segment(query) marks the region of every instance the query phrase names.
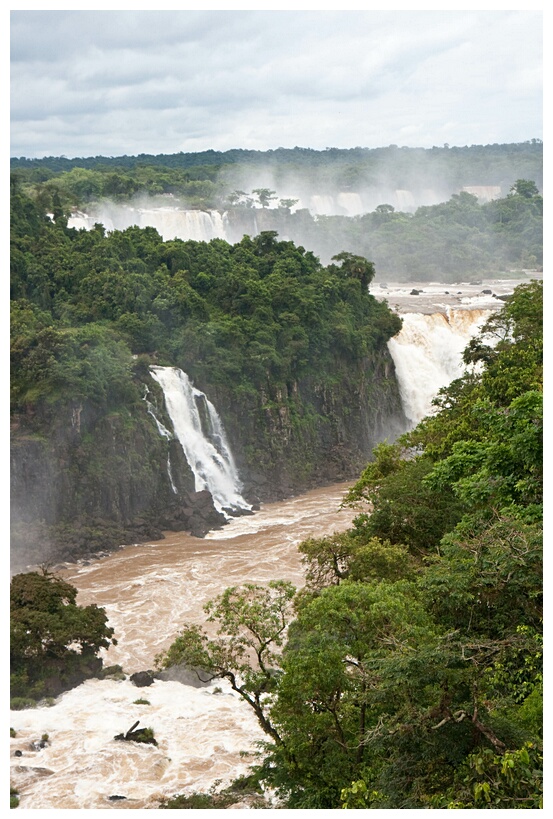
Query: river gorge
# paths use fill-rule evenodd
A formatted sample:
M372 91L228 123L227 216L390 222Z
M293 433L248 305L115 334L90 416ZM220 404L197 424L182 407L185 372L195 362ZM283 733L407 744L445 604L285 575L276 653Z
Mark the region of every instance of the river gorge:
M204 604L231 585L285 578L299 587L303 584L303 567L297 547L301 541L348 528L355 513L339 507L349 482L337 483L251 509L240 493L240 482L232 456L232 447L217 424L216 409L200 390L190 392L195 409L203 407L204 419L188 419L204 445L206 424L222 446L214 455L198 454L198 463L206 459L223 466L225 489L216 499L217 508L227 519L225 524L200 539L184 532L166 531L163 539L127 545L109 555L55 566L56 573L78 588L78 603L104 606L119 643L104 653L104 665L121 664L128 679L92 679L58 697L53 705L11 712L11 782L19 791L21 809L155 809L160 799L180 792L207 791L217 780L225 784L246 770L263 735L252 711L224 682L197 687L186 682L158 678L146 689L138 689L127 676L134 672L153 668L155 656L168 647L184 623L202 623ZM440 388L462 373L461 354L467 342L519 281L507 280L449 288L438 283L373 287L403 318L403 330L389 342L407 423L411 427L432 410L432 399ZM115 742L113 737L137 722L154 730L159 746ZM167 379L186 381L186 375L158 367L152 374L167 394L175 387ZM217 495L204 470L197 478L196 490L205 488ZM179 431L176 416L167 403L176 438L190 438L190 433ZM166 425L157 426L161 437L168 432ZM227 514L233 508L247 514ZM189 462L195 455L184 451Z

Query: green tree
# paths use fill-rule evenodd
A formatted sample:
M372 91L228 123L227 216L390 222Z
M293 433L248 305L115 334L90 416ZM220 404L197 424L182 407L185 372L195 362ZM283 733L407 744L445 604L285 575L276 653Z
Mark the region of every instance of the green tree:
M525 198L530 198L539 195L539 191L534 181L523 179L517 179L510 189L510 194L524 197Z
M12 681L12 696L24 696L39 697L48 692L47 680L52 674L61 680L61 688L76 675L78 682L92 670L98 671L103 663L96 657L101 648L107 648L116 642L113 638L114 629L108 626L105 611L95 605L81 606L76 604L77 589L60 578L45 570L14 575L10 585L10 653Z
M209 621L218 623L217 639L210 639L203 628L186 625L167 651L156 658L156 665L163 668L183 664L194 669L202 679L226 678L231 686L252 708L263 730L279 745L282 741L269 715L268 707L279 676L280 652L292 614L292 603L296 589L288 582L275 580L264 586L253 584L229 588L204 607Z
M258 188L252 190L252 193L257 195L259 203L262 205L262 209L268 207L269 203L277 198L276 196L276 192L270 189L266 188Z

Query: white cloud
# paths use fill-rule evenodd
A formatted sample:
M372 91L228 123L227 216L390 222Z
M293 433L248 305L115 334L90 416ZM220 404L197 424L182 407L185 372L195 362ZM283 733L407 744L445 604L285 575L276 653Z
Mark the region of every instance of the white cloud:
M376 147L393 143L427 147L445 142L459 145L491 142L514 142L542 136L542 92L541 13L534 11L198 11L14 11L11 16L11 155L52 155L81 156L254 148L262 150L279 147Z

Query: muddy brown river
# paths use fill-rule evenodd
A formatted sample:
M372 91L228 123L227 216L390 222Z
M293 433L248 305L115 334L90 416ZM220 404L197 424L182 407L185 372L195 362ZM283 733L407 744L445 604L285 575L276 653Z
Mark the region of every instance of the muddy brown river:
M128 680L91 680L59 697L53 706L11 712L10 724L17 734L11 741L11 782L20 792L20 809L155 809L163 796L207 790L217 780L227 783L246 770L252 758L242 754L256 751L256 742L265 738L250 708L222 681L201 689L175 682L156 680L152 686L139 689ZM155 655L168 647L184 623L203 623L203 605L229 586L246 582L265 583L272 579L287 579L299 587L303 582L303 568L297 546L304 539L347 529L355 512L339 508L347 484L338 484L278 503L265 505L253 515L235 519L222 529L201 540L182 533L168 533L164 540L125 548L88 564L67 565L57 572L77 588L79 604L95 603L105 608L119 644L104 652L105 665L119 663L127 674L153 667ZM137 719L142 727L153 727L158 746L116 742L113 737L128 730ZM49 742L41 749L32 746L47 733ZM146 698L148 705L135 702Z

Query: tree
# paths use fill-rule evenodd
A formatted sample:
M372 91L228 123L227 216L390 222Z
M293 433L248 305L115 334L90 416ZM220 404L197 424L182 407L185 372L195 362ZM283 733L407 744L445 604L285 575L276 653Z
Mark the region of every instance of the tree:
M252 708L263 730L278 744L283 743L268 714L268 706L280 672L280 649L284 642L287 628L292 616L292 603L296 590L289 582L275 580L264 586L253 584L228 588L219 596L204 606L209 622L218 622L217 639L210 639L202 627L186 625L167 651L156 658L156 665L164 668L182 664L195 669L199 677L204 680L226 678L232 687Z
M342 263L341 268L339 268L341 274L359 280L364 287L368 287L375 274L374 264L363 257L347 252L342 252L332 257L333 261L338 261Z
M276 192L267 188L259 188L252 190L252 193L257 195L259 202L263 208L268 207L269 203L277 198L276 196Z
M291 208L297 204L299 200L291 198L281 198L279 201L279 207L284 209L289 212Z
M282 663L284 673L279 681L276 700L270 714L282 738L285 755L279 745L269 756L268 776L272 765L276 767L274 783L287 800L287 806L295 808L330 808L339 806L341 791L379 760L371 745L396 730L408 717L418 700L425 700L425 665L434 648L437 636L431 620L418 600L412 583L403 580L392 583L386 581L362 583L348 581L322 589L317 596L300 601L297 620L291 624Z
M58 694L60 690L82 681L90 669L99 670L103 663L97 657L99 650L117 642L113 638L114 629L108 626L105 610L93 604L83 607L76 604L77 589L48 571L24 573L13 576L10 587L11 642L10 650L12 681L12 696L27 696L38 697L50 693ZM54 691L47 683L50 676L59 677L60 685L54 684Z
M510 195L516 195L521 196L524 198L530 198L539 195L539 191L534 181L523 179L517 179L510 189Z

